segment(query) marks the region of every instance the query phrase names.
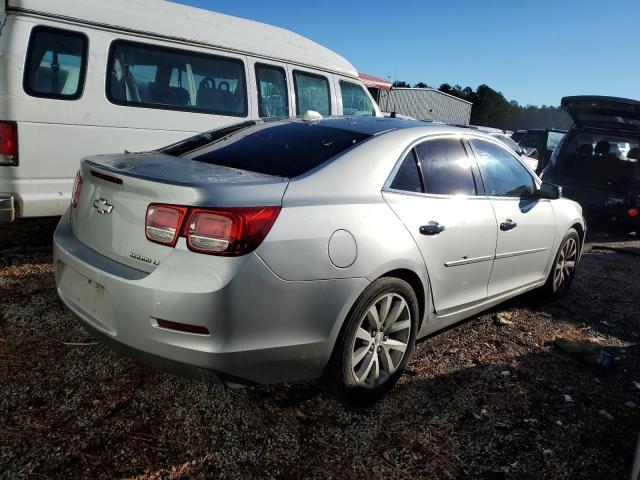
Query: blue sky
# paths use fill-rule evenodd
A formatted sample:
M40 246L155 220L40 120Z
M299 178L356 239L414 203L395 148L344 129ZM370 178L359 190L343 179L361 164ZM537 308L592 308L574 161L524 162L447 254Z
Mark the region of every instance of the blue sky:
M384 2L352 0L304 0L250 1L179 0L181 3L264 22L293 30L343 55L361 72L415 83L422 80L433 87L445 82L474 88L483 82L522 104L559 105L561 96L583 94L611 95L640 99L640 0L514 0L418 1Z

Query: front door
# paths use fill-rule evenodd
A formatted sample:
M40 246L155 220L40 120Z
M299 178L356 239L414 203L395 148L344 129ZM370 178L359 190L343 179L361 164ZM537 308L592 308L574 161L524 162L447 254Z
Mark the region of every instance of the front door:
M480 169L486 192L494 209L498 225L495 258L488 289L489 297L540 281L545 278L545 271L551 254L550 247L554 243L555 231L555 219L551 201L544 199L536 199L531 195L535 190L535 182L532 176L514 155L501 145L482 139L472 138L470 141Z
M428 271L436 312L441 316L486 299L487 291L496 244L496 220L490 200L482 195L479 176L475 170L459 137L441 137L424 141L409 152L400 167L394 179L384 191L384 198L403 222L415 240L422 254Z

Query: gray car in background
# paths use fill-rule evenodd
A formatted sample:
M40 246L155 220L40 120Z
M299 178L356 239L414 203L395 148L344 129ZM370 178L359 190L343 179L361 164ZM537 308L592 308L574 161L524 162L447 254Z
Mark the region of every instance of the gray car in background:
M229 386L320 378L346 402L361 404L376 400L395 384L410 357L415 341L516 295L540 287L549 295L561 294L572 281L586 230L579 205L561 197L558 187L540 182L511 150L482 132L409 120L367 117L326 119L310 114L301 119L250 122L206 133L151 153L94 156L82 160L69 210L59 223L54 240L56 283L61 300L95 336L143 362L183 374L219 381Z

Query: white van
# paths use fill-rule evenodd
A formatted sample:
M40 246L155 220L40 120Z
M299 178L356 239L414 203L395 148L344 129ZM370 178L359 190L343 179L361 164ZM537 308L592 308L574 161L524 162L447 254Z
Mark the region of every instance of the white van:
M341 56L295 33L265 24L157 0L0 0L0 223L18 218L61 215L68 206L73 180L80 159L89 154L156 149L196 133L229 124L262 117L300 115L311 109L326 115L381 115L380 110L364 87L355 68Z

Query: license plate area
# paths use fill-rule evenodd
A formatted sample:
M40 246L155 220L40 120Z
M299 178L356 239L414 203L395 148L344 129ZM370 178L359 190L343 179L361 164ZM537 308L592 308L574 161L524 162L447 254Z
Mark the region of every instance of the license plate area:
M106 288L98 282L83 275L64 263L59 262L57 271L59 290L64 299L82 314L91 323L96 327L112 335L116 335L113 307L111 296Z

